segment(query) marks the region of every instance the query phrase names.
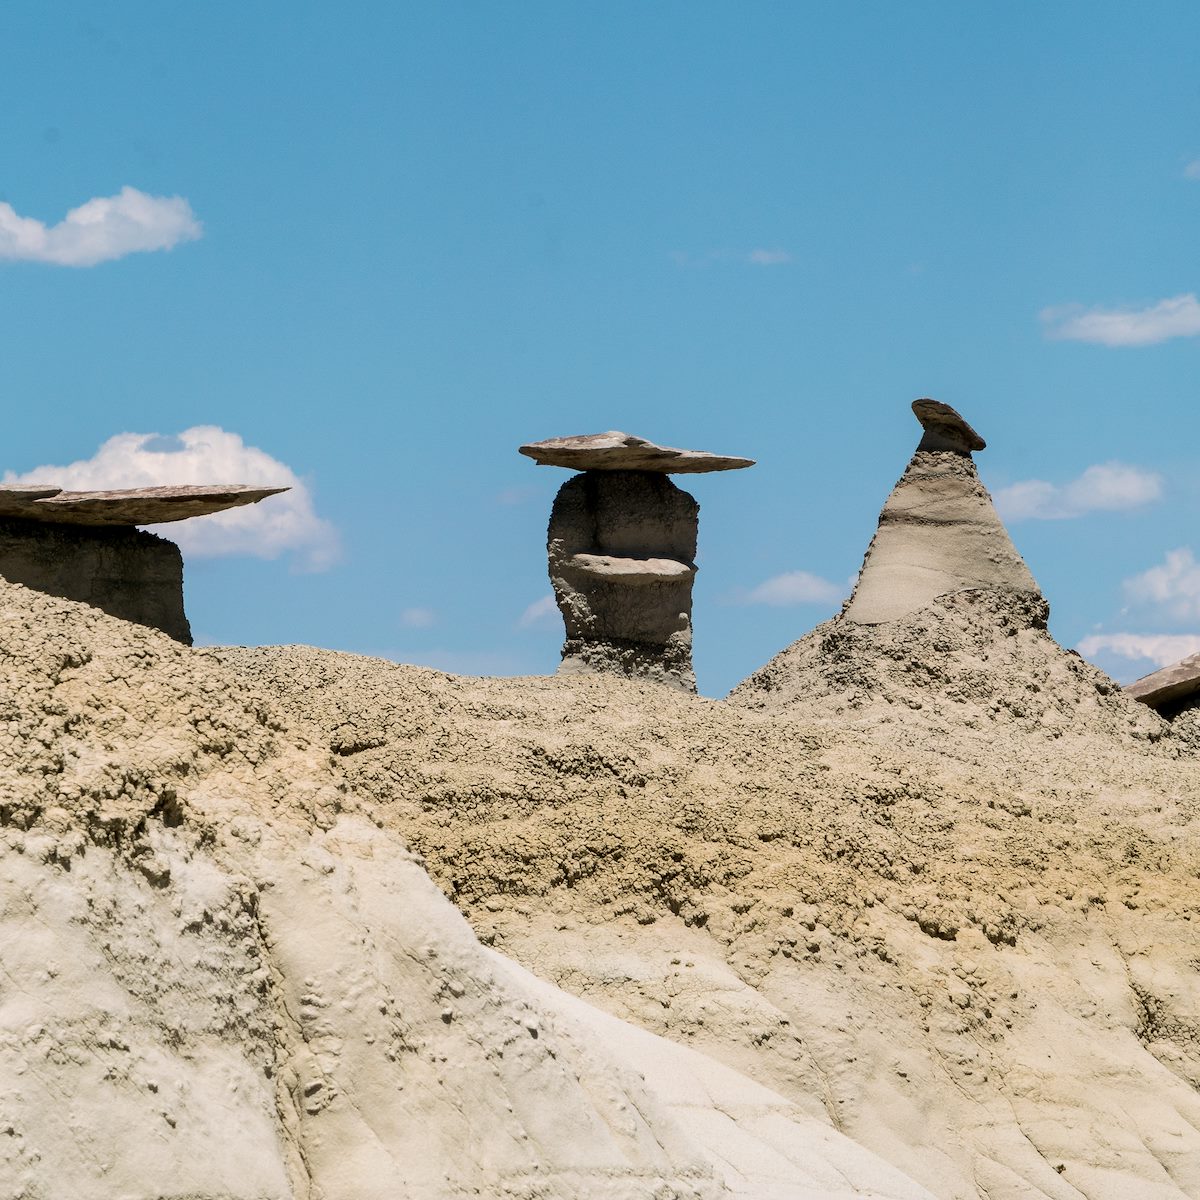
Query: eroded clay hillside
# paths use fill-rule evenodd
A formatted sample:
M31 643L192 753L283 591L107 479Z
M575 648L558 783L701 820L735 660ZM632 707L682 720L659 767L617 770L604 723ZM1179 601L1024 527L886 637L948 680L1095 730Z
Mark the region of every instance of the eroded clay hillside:
M614 678L467 679L331 652L291 647L216 652L249 687L273 694L292 722L332 754L338 779L417 852L481 937L547 979L650 1031L700 1050L766 1084L886 1158L940 1197L1200 1197L1200 837L1200 772L1192 726L1167 724L1048 636L1043 601L1030 593L960 592L885 626L832 623L806 636L720 703Z
M386 821L392 806L353 792L324 733L291 717L272 695L203 652L88 608L0 581L0 1196L20 1200L436 1200L480 1196L527 1200L720 1200L723 1196L922 1199L928 1192L784 1095L705 1056L595 1011L481 945ZM428 690L410 689L421 722L439 720Z

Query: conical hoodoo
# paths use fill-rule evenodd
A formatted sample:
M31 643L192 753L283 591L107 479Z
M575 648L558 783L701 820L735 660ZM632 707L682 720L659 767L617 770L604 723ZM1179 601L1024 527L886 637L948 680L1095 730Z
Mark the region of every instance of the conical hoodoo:
M884 505L855 590L841 613L800 638L734 689L728 701L739 708L785 710L814 724L891 726L900 740L929 737L934 731L963 739L980 730L990 756L998 753L997 726L1043 739L1080 726L1114 737L1154 737L1160 720L1124 695L1111 679L1056 643L1047 630L1048 605L1009 537L977 475L971 456L985 442L950 406L926 399L912 405L925 431L913 459Z
M911 405L925 432L914 456L881 511L877 531L867 551L857 584L843 618L867 625L893 621L927 606L939 596L967 589L1003 589L1039 594L1039 587L1012 542L976 472L971 452L984 449L986 443L952 407L934 400L920 398Z

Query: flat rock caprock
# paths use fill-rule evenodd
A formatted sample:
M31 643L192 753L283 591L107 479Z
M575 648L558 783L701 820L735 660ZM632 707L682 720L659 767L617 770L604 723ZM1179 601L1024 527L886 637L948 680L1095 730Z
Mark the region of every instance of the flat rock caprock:
M563 467L576 470L632 470L663 473L703 473L745 468L755 464L752 459L660 446L647 440L617 430L604 433L555 438L519 446L519 452L535 460L539 465Z
M167 523L210 514L258 502L267 497L289 490L285 487L267 487L239 484L165 486L131 489L86 491L65 491L53 485L0 486L0 516L48 523L90 526L134 526Z
M179 641L191 644L191 631L184 611L182 557L178 545L136 526L165 524L255 503L289 488L236 484L184 485L96 491L66 491L52 484L0 485L0 577L54 596L87 603L121 619L159 629Z
M1172 717L1184 708L1193 707L1200 692L1200 654L1193 654L1137 680L1123 688L1126 694L1165 716Z
M960 453L985 450L986 442L954 408L942 402L927 398L923 398L912 402L912 410L924 429L924 434L918 448L922 450L950 450Z

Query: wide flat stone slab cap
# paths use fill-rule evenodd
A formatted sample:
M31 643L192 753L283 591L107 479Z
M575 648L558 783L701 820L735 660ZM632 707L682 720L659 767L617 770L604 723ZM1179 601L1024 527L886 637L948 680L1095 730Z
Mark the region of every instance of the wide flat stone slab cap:
M647 440L618 431L550 439L520 446L519 452L535 460L538 465L556 466L577 470L628 470L667 473L701 473L745 468L754 465L756 460L660 446Z
M255 503L269 496L290 490L286 487L263 487L239 484L168 486L121 490L74 492L47 485L0 486L0 518L17 518L48 523L93 526L129 526L168 523Z
M1150 674L1128 685L1124 690L1126 694L1157 711L1187 698L1200 691L1200 653L1186 657L1178 662Z
M912 402L912 410L925 431L918 450L941 450L945 449L968 452L986 449L986 442L953 407L936 400L923 398Z

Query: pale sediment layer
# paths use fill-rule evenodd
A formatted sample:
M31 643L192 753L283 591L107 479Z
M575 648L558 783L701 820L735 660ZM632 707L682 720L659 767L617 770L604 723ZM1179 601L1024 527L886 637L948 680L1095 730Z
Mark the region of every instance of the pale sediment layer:
M296 725L268 694L215 658L89 608L0 581L0 1195L25 1200L124 1200L153 1197L240 1200L453 1200L483 1196L517 1200L791 1200L795 1198L928 1200L929 1193L789 1098L702 1055L604 1016L483 947L380 813L332 766L328 741ZM452 678L414 671L418 711L425 676L454 691Z
M406 838L480 934L542 976L620 1017L721 1060L864 1144L945 1200L1186 1198L1200 1195L1200 901L1200 773L1195 722L1166 723L1047 635L1044 601L1021 591L956 593L888 626L823 625L721 703L614 677L478 680L299 647L218 652L250 687L264 689L333 756L348 790L373 797L377 819Z
M999 518L968 452L919 449L885 504L843 619L875 625L909 615L945 593L972 588L1016 589L1038 594L1038 587Z
M305 647L196 651L88 608L0 582L0 923L0 1194L50 1200L192 1195L210 1200L438 1200L483 1195L522 1200L938 1198L1117 1200L1200 1196L1200 834L1200 764L1192 714L1169 725L1052 641L1029 597L956 594L893 626L817 631L787 652L786 687L752 687L728 704L613 676L478 680ZM552 984L641 1028L604 1020Z

